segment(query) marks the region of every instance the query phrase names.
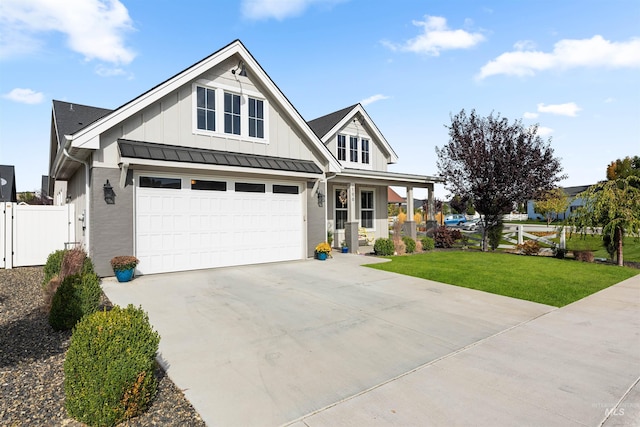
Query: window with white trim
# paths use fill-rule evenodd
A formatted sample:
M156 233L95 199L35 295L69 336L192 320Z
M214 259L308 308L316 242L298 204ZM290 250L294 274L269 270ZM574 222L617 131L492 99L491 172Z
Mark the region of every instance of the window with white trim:
M358 138L351 135L350 140L350 161L356 163L354 162L358 162Z
M240 127L241 123L240 103L240 96L236 94L225 92L224 95L224 132L230 134L240 135L241 131Z
M249 97L249 111L248 115L249 119L249 136L257 138L264 138L264 101L257 99Z
M369 144L369 140L367 139L361 139L361 162L364 164L369 164L370 160Z
M360 226L368 229L373 229L374 211L374 192L369 190L362 190L361 194L360 214L361 222Z
M197 128L203 130L215 131L215 90L202 87L197 87Z
M345 229L345 224L347 221L347 208L348 210L347 201L347 193L346 189L335 189L335 230L341 230Z
M346 159L346 136L344 135L338 135L337 144L337 156L339 161L345 161Z

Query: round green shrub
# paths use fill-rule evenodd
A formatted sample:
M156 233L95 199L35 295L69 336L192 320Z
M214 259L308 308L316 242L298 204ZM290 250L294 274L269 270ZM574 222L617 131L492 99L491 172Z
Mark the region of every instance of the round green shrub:
M388 238L378 238L374 244L374 251L376 255L385 256L394 255L395 247L392 239Z
M46 263L43 269L44 275L43 286L46 286L53 277L58 276L61 270L62 260L66 251L64 250L57 250L48 255Z
M57 289L53 297L51 304L51 309L49 315L49 322L54 330L67 330L72 329L81 318L98 310L100 302L101 292L100 281L97 275L93 274L81 275L72 275L65 278Z
M116 306L110 311L96 312L82 319L75 327L64 364L64 373L65 407L69 415L75 419L91 426L113 426L125 420L144 412L157 392L157 381L154 375L155 360L160 338L150 325L147 314L140 308L130 305L126 309Z
M433 250L435 247L435 243L433 238L427 237L423 237L421 240L422 247L424 251Z
M403 236L402 239L405 245L405 249L406 253L411 253L415 252L416 248L416 241L409 236Z

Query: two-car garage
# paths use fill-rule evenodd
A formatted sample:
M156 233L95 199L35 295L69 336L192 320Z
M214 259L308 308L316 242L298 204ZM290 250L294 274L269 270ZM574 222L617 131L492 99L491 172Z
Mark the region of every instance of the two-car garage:
M300 259L306 257L305 246L304 183L285 180L254 180L235 177L209 177L159 174L139 172L135 177L135 252L140 261L137 269L144 274L157 273Z

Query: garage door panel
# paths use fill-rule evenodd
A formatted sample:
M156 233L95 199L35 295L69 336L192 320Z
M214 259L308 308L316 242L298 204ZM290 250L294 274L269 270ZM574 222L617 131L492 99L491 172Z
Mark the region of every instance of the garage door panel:
M155 273L297 259L304 257L303 199L301 194L275 194L271 192L271 185L266 185L266 193L180 189L136 188L136 253L141 262L137 268L143 273ZM230 189L234 188L232 179L226 186Z

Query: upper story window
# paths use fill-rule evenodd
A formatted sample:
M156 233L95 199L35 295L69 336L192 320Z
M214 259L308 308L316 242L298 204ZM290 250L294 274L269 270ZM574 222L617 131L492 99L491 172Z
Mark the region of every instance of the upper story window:
M359 138L351 136L353 137L350 137L350 161L353 162L358 162L358 139Z
M369 164L370 162L369 141L368 139L362 139L361 142L361 160L363 164Z
M197 128L204 130L215 131L215 90L202 87L197 87Z
M224 132L231 134L240 135L241 131L240 126L241 122L240 101L240 96L232 93L226 92L224 94Z
M249 136L254 137L260 138L264 138L264 101L256 99L250 97L249 100Z
M269 109L268 100L264 99L260 93L251 89L239 91L239 89L221 83L210 81L203 81L193 85L193 115L192 120L194 133L204 135L268 143L269 127Z
M338 160L341 161L345 161L346 159L346 136L344 135L338 135L337 146L337 150Z

